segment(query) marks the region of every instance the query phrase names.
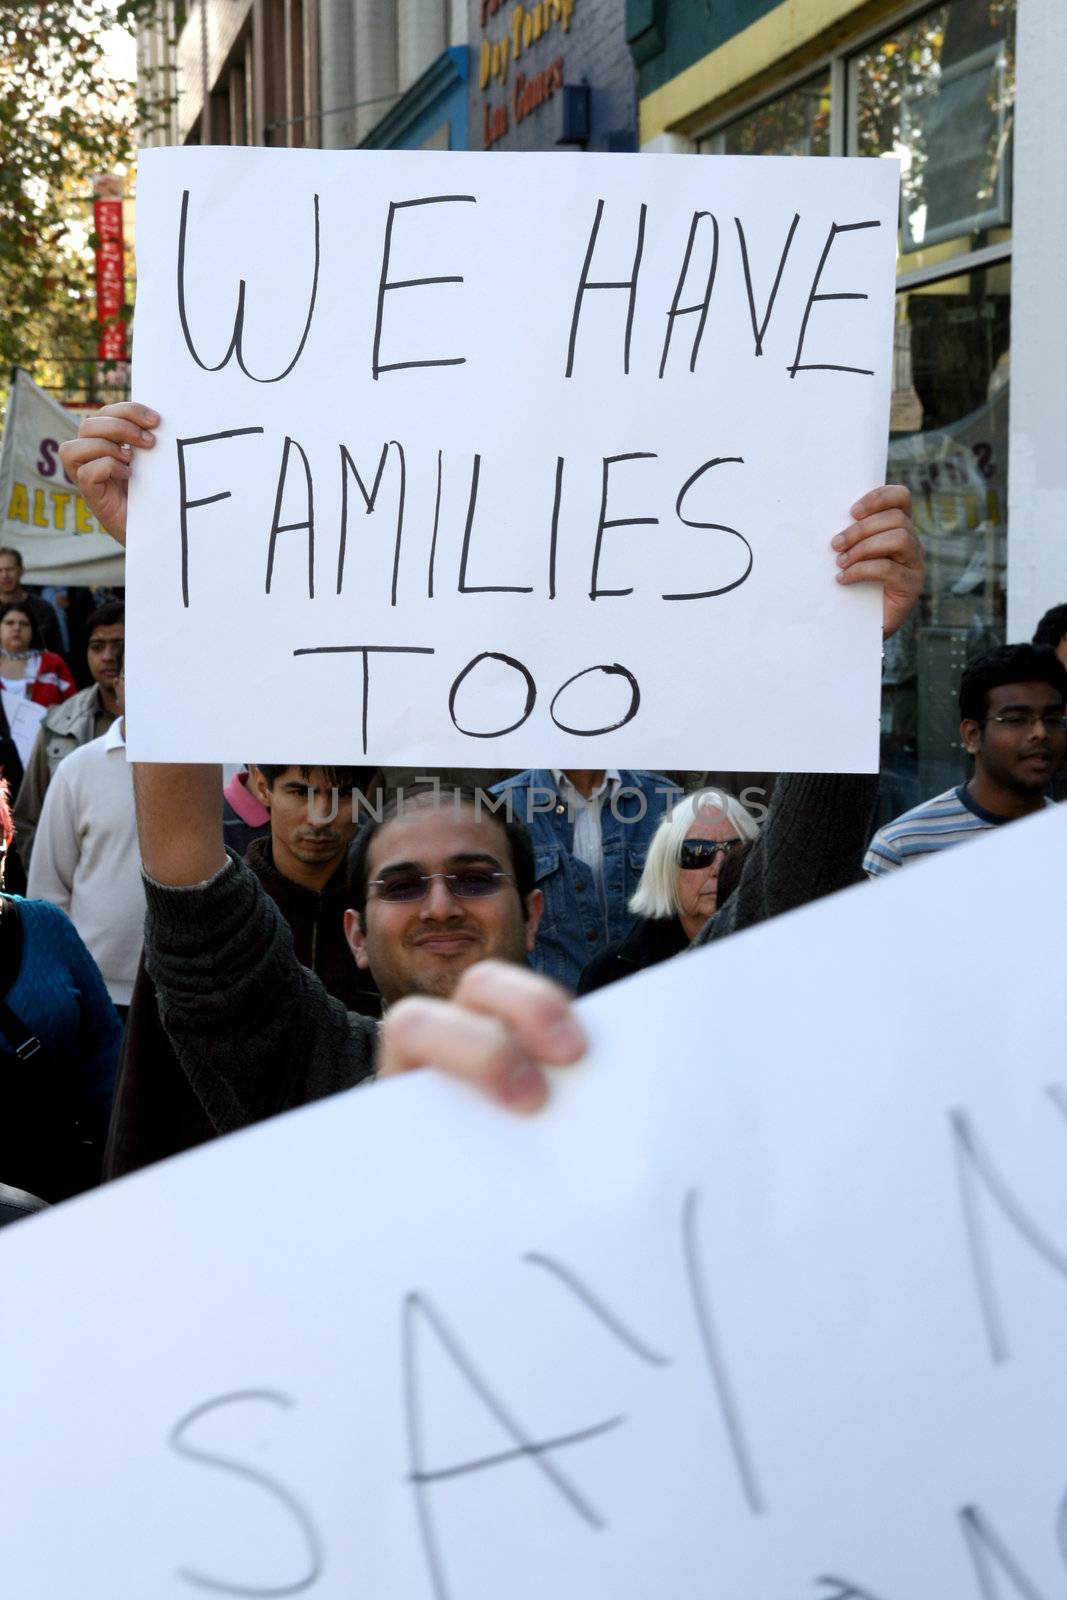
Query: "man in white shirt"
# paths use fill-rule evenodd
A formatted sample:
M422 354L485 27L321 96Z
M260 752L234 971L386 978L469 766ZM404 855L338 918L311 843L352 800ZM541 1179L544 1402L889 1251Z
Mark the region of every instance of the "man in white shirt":
M110 996L123 1015L129 1005L143 940L145 902L136 829L131 769L126 758L124 715L118 716L106 733L71 753L58 768L46 794L37 831L28 882L28 897L45 899L65 910L100 968ZM119 711L124 711L124 681L120 674L116 687Z

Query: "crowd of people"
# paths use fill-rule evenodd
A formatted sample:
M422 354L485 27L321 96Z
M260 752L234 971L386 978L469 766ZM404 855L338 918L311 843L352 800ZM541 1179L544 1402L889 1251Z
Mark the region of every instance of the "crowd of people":
M578 1060L585 1040L570 999L852 884L875 878L1067 797L1067 605L1050 610L1032 642L1001 646L970 663L959 686L961 743L973 762L971 777L876 830L877 776L781 775L762 817L700 774L534 769L512 774L417 774L325 765L131 766L126 762L122 603L109 600L84 618L84 688L54 649L47 603L23 590L18 552L0 550L0 648L4 714L2 765L14 806L0 805L10 873L27 872L27 896L0 895L0 1046L6 1058L0 1181L48 1203L318 1097L433 1062L523 1112L537 1109L547 1093L546 1069ZM923 560L906 490L889 485L864 496L828 552L828 581L881 584L886 636L904 622L922 592ZM91 417L62 452L65 468L105 527L124 542L127 486L138 452L153 448L159 415L130 402ZM18 748L23 703L34 705L33 738Z

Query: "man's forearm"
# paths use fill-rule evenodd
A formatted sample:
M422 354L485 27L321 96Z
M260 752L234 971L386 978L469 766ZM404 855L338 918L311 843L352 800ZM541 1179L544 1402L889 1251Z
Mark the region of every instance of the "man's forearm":
M223 838L223 789L221 768L215 765L133 764L138 830L142 861L148 875L166 886L185 887L202 882L214 875L226 860Z

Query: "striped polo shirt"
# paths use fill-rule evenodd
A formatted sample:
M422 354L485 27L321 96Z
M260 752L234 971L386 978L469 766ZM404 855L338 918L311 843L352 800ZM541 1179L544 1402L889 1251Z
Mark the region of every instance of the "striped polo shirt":
M989 812L974 801L964 784L914 807L878 830L871 841L863 863L864 870L870 878L881 876L917 858L953 846L969 837L1010 820Z

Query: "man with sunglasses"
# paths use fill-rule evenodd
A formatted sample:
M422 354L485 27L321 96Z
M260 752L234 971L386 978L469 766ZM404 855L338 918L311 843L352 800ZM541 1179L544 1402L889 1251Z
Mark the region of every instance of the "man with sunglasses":
M412 994L449 998L463 972L479 961L493 958L522 965L533 950L544 900L535 885L533 852L529 835L521 825L507 824L482 810L475 792L455 789L405 791L402 799L384 807L381 822L368 821L357 839L350 863L351 908L345 912L345 930L358 967L372 974L386 1006Z
M971 661L962 675L959 695L961 744L975 762L971 780L909 810L880 829L873 838L863 863L869 877L880 877L912 861L954 845L975 834L1045 808L1050 782L1064 756L1066 736L1067 669L1050 646L1020 644L999 647Z

